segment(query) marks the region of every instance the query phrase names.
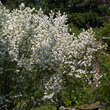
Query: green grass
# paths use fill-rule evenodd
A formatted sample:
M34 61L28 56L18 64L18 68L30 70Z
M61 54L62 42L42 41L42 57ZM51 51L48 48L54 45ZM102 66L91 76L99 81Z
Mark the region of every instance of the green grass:
M56 110L56 107L52 105L47 105L49 106L46 105L44 106L43 106L31 109L32 110Z

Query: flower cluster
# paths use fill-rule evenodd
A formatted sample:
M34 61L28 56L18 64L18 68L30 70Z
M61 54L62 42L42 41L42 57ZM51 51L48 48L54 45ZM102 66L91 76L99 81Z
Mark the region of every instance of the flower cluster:
M55 14L52 12L48 16L44 14L43 13L41 9L37 11L37 10L26 7L22 4L19 9L15 9L10 12L8 10L4 9L6 18L5 22L3 22L2 29L3 27L2 34L2 38L5 42L5 40L9 42L9 54L12 58L12 60L17 62L18 66L21 67L23 66L27 71L33 71L33 67L34 69L36 64L39 68L40 67L41 71L53 71L53 74L61 74L61 75L65 74L73 76L74 75L77 77L81 77L82 74L86 75L86 73L93 73L92 65L94 56L94 53L101 49L103 47L99 44L94 44L96 43L96 39L94 37L94 33L91 28L87 31L85 31L81 32L77 37L74 33L72 34L69 33L68 25L66 24L67 18L67 17L64 13L62 16L60 12L59 12ZM56 85L58 84L53 84L50 88L54 88L52 86ZM55 83L58 83L60 81L55 80ZM50 82L53 81L50 77ZM55 77L57 76L58 78L58 75L54 75ZM47 85L49 86L48 82L47 80ZM40 69L38 68L36 67L36 69Z

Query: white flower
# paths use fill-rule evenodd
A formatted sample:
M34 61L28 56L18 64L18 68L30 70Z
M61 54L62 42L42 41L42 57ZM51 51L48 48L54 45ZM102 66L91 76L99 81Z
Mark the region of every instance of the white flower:
M25 4L23 3L21 3L20 7L21 9L25 7Z
M52 99L52 98L54 95L54 93L50 93L52 94L46 95L43 97L43 100L48 99Z

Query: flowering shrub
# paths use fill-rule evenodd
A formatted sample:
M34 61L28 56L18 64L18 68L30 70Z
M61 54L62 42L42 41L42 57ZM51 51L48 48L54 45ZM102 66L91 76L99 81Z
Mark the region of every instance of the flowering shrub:
M26 72L31 72L28 74L34 73L35 69L36 69L38 75L43 75L43 83L46 82L44 85L46 89L45 91L59 89L59 88L55 86L58 86L59 82L61 83L62 76L66 74L67 75L74 76L80 78L84 75L88 79L87 74L90 73L94 73L93 68L93 61L95 53L99 51L99 50L103 48L100 43L96 45L96 40L94 37L94 32L90 29L86 31L81 32L78 36L75 36L75 34L70 34L68 30L68 25L66 24L67 20L67 16L65 14L61 15L60 11L55 14L52 11L48 16L44 14L43 13L41 9L37 11L38 10L32 9L28 7L25 8L24 4L21 4L19 9L15 9L11 11L11 12L6 9L0 9L1 11L6 10L4 11L4 15L6 18L5 22L0 19L2 22L2 30L1 41L6 41L9 43L8 52L12 60L17 62L18 69L17 72L19 72L19 68L24 68ZM50 80L45 80L45 78L50 78ZM52 80L54 79L58 78L57 79L59 80Z
M36 10L28 8L24 8L21 4L20 9L21 10L14 9L12 12L6 13L7 20L3 26L3 34L4 38L8 40L10 44L10 47L9 54L14 58L12 59L18 61L19 66L24 65L27 69L31 69L32 62L33 63L39 64L42 68L43 70L47 69L51 70L52 69L56 70L59 66L58 67L59 63L61 65L62 63L63 68L65 68L64 64L70 66L68 67L72 70L68 73L73 72L73 74L76 70L78 73L88 73L84 71L80 72L81 68L76 69L75 66L77 67L77 65L83 66L86 68L87 66L91 66L92 54L99 49L99 47L93 48L94 44L96 41L94 37L93 38L94 34L92 30L82 32L79 36L75 36L74 34L70 35L68 31L68 25L64 24L66 23L66 15L61 15L59 12L54 19L54 13L50 13L50 17L49 18L46 14L45 16L41 10L40 10L35 13L33 12ZM55 64L56 65L58 66L56 68Z

